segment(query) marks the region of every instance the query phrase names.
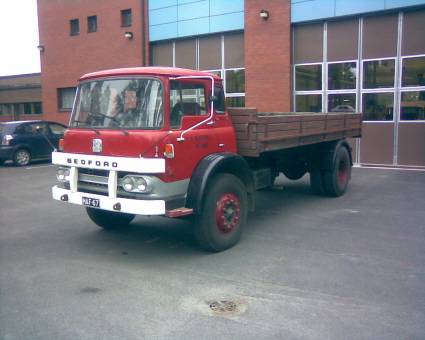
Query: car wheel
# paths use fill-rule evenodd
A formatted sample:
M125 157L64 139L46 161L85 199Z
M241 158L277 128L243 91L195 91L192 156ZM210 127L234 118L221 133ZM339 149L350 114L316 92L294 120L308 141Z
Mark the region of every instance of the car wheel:
M116 229L119 227L125 227L135 218L135 214L130 214L110 211L93 208L86 208L86 211L90 219L97 225L102 228L109 230Z
M18 166L25 166L29 164L31 160L31 156L30 152L26 149L18 149L15 153L13 159L14 164Z

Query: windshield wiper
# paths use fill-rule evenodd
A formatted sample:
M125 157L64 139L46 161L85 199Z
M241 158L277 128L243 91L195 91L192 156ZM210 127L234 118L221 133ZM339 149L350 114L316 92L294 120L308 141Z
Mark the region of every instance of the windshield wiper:
M85 128L89 129L93 131L97 134L100 135L100 132L96 129L92 127L87 125L86 121L75 120L72 122L77 123L77 126L75 127L78 127L78 124L81 123L85 124L86 125L81 127Z
M107 115L103 113L99 112L95 113L92 113L88 116L101 116L110 119L115 123L116 123L116 128L120 130L120 131L124 133L124 135L128 136L129 134L129 132L125 129L119 126L120 122L117 118L110 116Z

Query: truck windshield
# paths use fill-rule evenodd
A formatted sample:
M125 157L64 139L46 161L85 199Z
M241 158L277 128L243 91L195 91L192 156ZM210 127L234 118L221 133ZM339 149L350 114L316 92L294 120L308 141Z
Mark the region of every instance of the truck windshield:
M85 127L139 129L160 129L163 125L163 91L161 81L149 78L140 78L138 79L119 79L101 80L86 82L80 85L77 91L76 99L70 123L71 127Z

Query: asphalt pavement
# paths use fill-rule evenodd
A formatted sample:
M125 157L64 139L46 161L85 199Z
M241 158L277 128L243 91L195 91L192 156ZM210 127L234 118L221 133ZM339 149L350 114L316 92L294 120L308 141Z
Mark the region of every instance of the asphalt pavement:
M156 217L137 217L126 229L110 232L100 229L89 220L83 208L51 200L50 188L55 183L55 167L40 163L26 168L19 168L8 165L0 167L0 339L220 339L425 339L425 171L415 171L354 168L350 189L345 196L338 198L319 197L311 195L307 175L299 181L280 180L275 188L257 192L257 211L251 214L242 239L236 247L218 254L206 253L198 248L191 235L190 222Z

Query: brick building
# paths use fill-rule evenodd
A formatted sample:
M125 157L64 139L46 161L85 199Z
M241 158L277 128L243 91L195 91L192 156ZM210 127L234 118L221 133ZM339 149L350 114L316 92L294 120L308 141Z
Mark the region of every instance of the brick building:
M38 118L42 116L42 94L40 73L33 73L35 74L30 74L7 76L0 77L0 121L21 120Z
M224 79L228 106L254 106L263 111L364 111L364 138L353 142L356 163L392 166L406 166L425 167L425 6L425 0L360 0L354 1L302 0L121 0L88 1L38 0L42 76L44 117L64 122L68 120L77 78L83 73L114 67L157 65L183 67L210 71L221 75Z

